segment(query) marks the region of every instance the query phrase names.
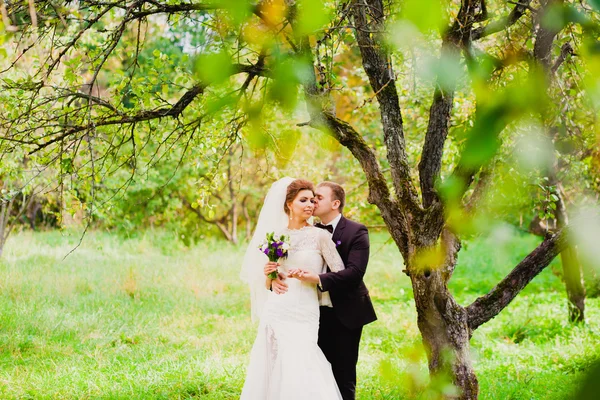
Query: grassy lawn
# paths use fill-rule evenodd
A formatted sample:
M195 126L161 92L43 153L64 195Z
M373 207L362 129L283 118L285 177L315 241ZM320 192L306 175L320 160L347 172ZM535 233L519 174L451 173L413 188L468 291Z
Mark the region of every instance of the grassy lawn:
M76 252L63 259L79 240L79 235L57 232L21 233L10 239L0 264L0 398L39 399L69 398L233 399L239 396L256 327L250 321L248 291L238 277L244 248L209 239L188 249L171 232L141 232L130 238L99 232L90 232ZM600 332L600 301L596 298L587 300L587 326L572 326L567 323L566 295L559 276L560 267L557 260L530 284L504 312L474 333L472 347L474 364L480 383L480 399L567 399L597 354ZM366 278L380 320L364 329L359 366L358 399L395 399L427 397L428 393L422 389L427 380L426 360L420 345L410 281L403 273L400 255L386 234L373 234L372 239L372 258ZM538 242L538 238L510 233L468 242L459 255L459 263L450 288L464 306L493 287Z

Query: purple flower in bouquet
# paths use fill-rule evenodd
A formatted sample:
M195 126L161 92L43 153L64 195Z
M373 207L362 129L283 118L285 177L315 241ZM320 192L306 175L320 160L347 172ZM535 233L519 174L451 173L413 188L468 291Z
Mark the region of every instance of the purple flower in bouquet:
M289 238L284 235L276 235L272 232L267 233L265 241L259 246L259 250L265 254L271 262L275 262L282 258L286 258L290 247L289 242ZM278 271L272 271L268 276L272 279L276 279L278 275Z

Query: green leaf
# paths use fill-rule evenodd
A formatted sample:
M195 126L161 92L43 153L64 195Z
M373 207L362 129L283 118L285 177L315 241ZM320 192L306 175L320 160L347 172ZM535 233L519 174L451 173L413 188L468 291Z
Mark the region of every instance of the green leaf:
M553 4L544 15L542 19L542 25L551 30L560 31L570 23L575 23L583 25L586 25L590 23L589 18L570 5Z
M64 173L65 173L69 174L73 172L73 159L71 158L63 158L61 161L61 167Z
M481 113L475 121L474 126L467 141L462 155L461 162L464 166L470 169L477 169L482 165L489 161L496 153L500 145L499 134L504 128L508 122L506 118L507 110L501 105L492 108Z
M224 96L222 97L215 97L217 98L212 97L207 100L205 107L207 114L214 114L218 111L222 110L235 103L235 98L232 96Z
M458 53L444 51L439 59L431 57L422 72L425 78L440 85L443 88L447 90L452 90L455 88L458 81L463 75L463 68L460 62L460 57Z
M438 190L442 198L448 203L454 203L460 200L458 197L462 191L465 184L464 180L456 176L452 175L445 179L442 183L438 184Z
M287 59L277 63L273 71L273 80L269 92L269 98L274 101L279 103L286 111L292 111L296 106L298 95L298 87L299 83L297 62L293 59Z
M321 29L331 21L332 15L331 10L327 8L322 0L298 0L298 15L296 20L295 33L299 36L305 36Z
M231 18L235 24L240 25L252 15L252 10L253 4L248 0L213 0L217 8L221 8L226 10Z
M482 53L473 58L468 58L465 60L469 75L475 81L480 81L484 82L489 80L492 74L496 67L496 59L490 55L484 52L480 52Z
M5 27L3 22L4 21L0 20L0 45L4 43L6 40L7 32L5 31Z
M442 7L442 3L438 0L407 0L403 5L401 12L402 18L408 20L422 32L427 33L432 30L437 30L441 28L445 21L445 13Z
M205 84L210 84L223 82L225 80L233 73L233 67L230 56L224 49L215 53L204 53L197 57L194 67L195 77L201 82Z

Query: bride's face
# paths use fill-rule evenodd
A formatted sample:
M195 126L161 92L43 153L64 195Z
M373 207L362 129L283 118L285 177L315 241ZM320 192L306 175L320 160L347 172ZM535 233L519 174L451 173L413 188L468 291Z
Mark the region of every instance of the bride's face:
M304 219L308 219L313 215L314 209L314 193L310 190L301 190L296 196L294 200L290 203L288 203L288 207L294 217L298 217Z

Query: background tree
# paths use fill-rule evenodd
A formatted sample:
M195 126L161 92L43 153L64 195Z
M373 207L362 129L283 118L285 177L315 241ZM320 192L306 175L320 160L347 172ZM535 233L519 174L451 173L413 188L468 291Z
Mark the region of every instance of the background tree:
M14 228L18 225L21 218L25 216L26 212L34 197L34 193L32 193L32 188L25 184L19 175L19 170L25 166L22 160L10 163L6 156L3 161L3 167L0 173L0 186L2 197L0 204L0 257L2 254L7 240Z

